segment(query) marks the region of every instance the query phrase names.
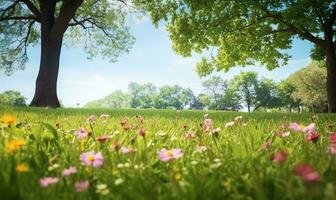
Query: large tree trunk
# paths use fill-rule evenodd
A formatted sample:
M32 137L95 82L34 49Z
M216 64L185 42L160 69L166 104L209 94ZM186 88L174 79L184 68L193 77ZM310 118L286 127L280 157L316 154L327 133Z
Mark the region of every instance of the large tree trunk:
M60 54L62 45L62 39L58 39L56 40L50 40L46 42L41 44L41 54L40 67L38 75L36 81L36 85L34 98L30 104L32 106L41 106L45 107L47 106L55 108L60 106L60 104L57 95L57 79L58 75L59 67Z
M326 38L327 40L326 56L327 74L327 90L328 108L328 112L332 113L336 113L336 56L335 47L333 43L332 36L330 38L328 37Z

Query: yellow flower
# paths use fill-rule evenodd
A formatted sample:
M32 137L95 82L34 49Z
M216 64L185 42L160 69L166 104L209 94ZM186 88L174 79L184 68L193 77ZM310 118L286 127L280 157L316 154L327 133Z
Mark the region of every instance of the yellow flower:
M6 143L5 148L6 152L13 152L18 150L23 147L26 143L26 141L22 139L15 139L13 140L12 140Z
M176 181L180 181L182 177L181 174L176 174L174 177Z
M16 171L20 173L24 173L28 171L28 167L24 164L19 164L18 166L17 164Z
M3 118L2 119L3 123L8 124L6 125L11 125L15 124L16 120L16 117L12 115L5 115L1 117Z

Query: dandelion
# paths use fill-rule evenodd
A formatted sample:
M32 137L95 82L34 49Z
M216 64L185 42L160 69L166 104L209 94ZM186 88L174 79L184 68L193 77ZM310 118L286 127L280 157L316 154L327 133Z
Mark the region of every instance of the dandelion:
M9 153L17 151L21 149L26 143L26 141L22 139L14 139L10 141L5 144L5 148L6 152L10 152Z
M233 126L234 125L234 121L230 121L232 122L229 122L225 124L225 128L228 128Z
M183 154L180 149L176 149L168 150L164 148L162 149L158 152L158 156L159 160L160 160L164 162L166 162L170 160L177 159L183 156Z
M314 183L319 181L320 180L320 176L318 172L311 166L308 164L299 164L301 165L296 165L294 168L294 172L297 176L301 178L301 180L302 180L307 183Z
M19 173L24 173L28 171L28 167L24 164L18 164L16 167L16 171Z
M283 151L280 151L278 152L274 155L271 156L271 160L275 163L280 164L284 163L286 160L288 155L287 153Z
M82 140L88 136L88 135L87 131L83 128L80 129L76 131L75 132L74 134L76 135L78 140Z
M59 178L55 177L47 177L40 179L40 186L43 187L48 187L50 185L56 184L59 180Z
M205 130L207 131L211 130L213 125L212 124L212 119L209 118L205 118L204 121Z
M99 167L103 164L104 160L104 158L101 152L94 153L96 152L93 151L89 151L91 152L82 153L80 156L80 161L85 165L95 167Z
M75 182L75 191L77 192L81 192L87 190L90 186L90 184L88 180L84 181L79 181Z
M121 147L121 149L120 149L123 154L126 154L136 152L136 149L135 148L128 146L130 147Z
M71 175L77 173L77 171L76 167L72 166L71 166L68 168L63 170L62 172L62 176L66 177Z
M107 141L110 137L107 135L102 135L97 137L96 136L96 141L101 142L102 142L102 143Z
M2 118L2 122L8 125L9 126L14 125L16 121L16 117L13 115L3 115Z

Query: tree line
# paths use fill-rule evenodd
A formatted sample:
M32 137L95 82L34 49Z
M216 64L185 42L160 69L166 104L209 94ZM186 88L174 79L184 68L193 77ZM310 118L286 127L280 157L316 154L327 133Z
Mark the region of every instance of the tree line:
M127 93L119 90L113 92L104 98L87 103L85 107L92 107L96 108L100 107L117 108L137 108L144 109L148 108L165 109L173 108L174 109L199 109L222 110L229 110L236 111L246 108L248 112L255 111L286 111L290 112L294 111L299 112L303 111L320 112L326 112L328 108L327 100L326 81L327 72L325 67L317 62L313 62L290 76L286 79L279 82L263 77L259 77L257 73L252 71L248 71L242 72L229 80L224 79L218 76L213 76L202 82L203 92L196 95L191 89L182 87L178 85L166 86L158 87L151 83L141 84L132 82L129 85Z

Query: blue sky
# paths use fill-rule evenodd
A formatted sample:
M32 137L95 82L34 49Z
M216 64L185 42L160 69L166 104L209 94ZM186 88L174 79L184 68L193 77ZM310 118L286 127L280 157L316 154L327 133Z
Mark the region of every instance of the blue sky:
M164 26L155 28L147 17L139 19L134 17L130 24L132 33L135 37L136 41L129 54L123 56L115 63L111 63L98 57L91 61L87 60L85 55L82 49L63 47L61 58L58 86L58 94L59 98L65 106L75 106L77 102L82 106L89 101L104 97L113 91L119 89L126 91L129 83L133 81L140 83L151 82L158 86L176 84L190 88L196 93L202 92L201 82L207 78L200 78L193 69L200 58L197 54L187 59L175 54L171 48L171 43ZM243 70L250 70L257 71L260 75L277 80L281 80L287 77L294 72L310 63L309 52L312 45L308 42L294 39L293 48L288 51L293 56L287 66L271 71L261 67L252 66L243 68L239 67L231 69L228 73L221 72L216 74L228 80ZM37 47L30 48L29 59L25 70L16 72L11 76L6 76L0 73L0 92L12 89L20 91L30 101L34 93L35 81L38 71L40 49Z

